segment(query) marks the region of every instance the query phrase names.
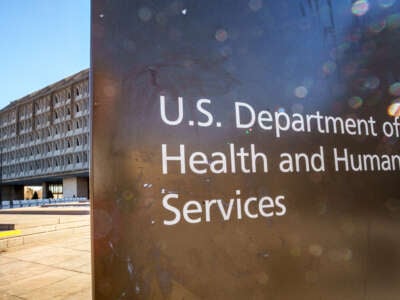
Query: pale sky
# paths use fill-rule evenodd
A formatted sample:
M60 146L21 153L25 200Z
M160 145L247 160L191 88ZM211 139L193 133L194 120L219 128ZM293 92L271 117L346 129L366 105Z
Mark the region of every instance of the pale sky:
M4 107L13 101L55 82L89 67L90 63L90 0L0 0L0 85L1 89L0 96L0 109Z

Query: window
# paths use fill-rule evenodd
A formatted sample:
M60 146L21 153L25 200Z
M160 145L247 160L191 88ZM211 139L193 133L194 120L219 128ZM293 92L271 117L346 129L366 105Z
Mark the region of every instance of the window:
M80 89L76 88L76 96L79 96L80 94L79 90Z
M49 184L49 192L50 190L54 198L62 198L63 196L63 188L62 183L52 183L54 184Z
M71 113L70 108L67 108L67 115L70 115Z
M58 113L55 111L54 113L55 119L58 119Z
M78 103L77 105L76 103L75 108L76 112L79 112L80 110Z

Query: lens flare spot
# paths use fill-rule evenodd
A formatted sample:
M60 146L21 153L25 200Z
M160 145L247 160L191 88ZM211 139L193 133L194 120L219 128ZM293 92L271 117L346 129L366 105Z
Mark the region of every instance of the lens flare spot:
M228 38L228 34L226 30L222 29L218 29L215 34L215 37L217 41L222 42L226 41Z
M387 111L389 116L395 117L399 117L400 115L400 98L396 99L395 99L389 106Z
M349 106L354 109L357 109L361 107L363 103L363 99L361 97L357 96L352 96L354 97L351 97L348 101Z
M256 274L256 276L255 277L257 282L262 285L266 285L267 284L269 280L269 276L264 272L263 272Z
M147 7L141 7L138 12L138 15L141 21L146 22L148 22L152 17L152 11Z
M386 20L381 20L383 21L376 22L369 25L369 31L373 33L378 33L382 31L386 26Z
M286 112L284 111L286 110L282 107L278 107L276 111L282 113Z
M309 253L314 256L318 256L317 257L322 255L323 251L323 249L320 245L316 244L313 244L309 246Z
M353 255L352 250L348 249L344 249L343 256L343 260L346 261L350 261L352 259Z
M357 0L357 1L353 3L351 10L353 14L357 16L361 16L367 13L367 12L369 8L369 2L366 0Z
M376 76L371 76L367 78L366 78L363 83L363 87L366 89L373 90L379 87L380 81Z
M299 98L305 98L307 96L308 92L307 88L304 86L299 86L294 89L294 95Z
M262 0L250 0L248 3L249 8L253 11L257 11L261 9L263 5L263 4Z
M388 28L391 29L395 29L400 28L400 14L393 14L389 16L388 16L386 20Z
M391 84L389 88L389 90L390 94L396 96L400 96L400 82L396 82L392 84Z
M338 49L342 52L344 52L350 49L351 48L351 44L349 42L345 42L341 44L338 47Z
M380 7L385 8L391 7L396 1L397 0L378 0L378 3Z
M293 247L290 251L290 253L292 256L299 257L300 257L302 253L301 248L298 246Z
M329 75L333 73L334 71L335 73L336 68L336 64L332 61L328 61L323 64L322 69L324 73L324 74Z

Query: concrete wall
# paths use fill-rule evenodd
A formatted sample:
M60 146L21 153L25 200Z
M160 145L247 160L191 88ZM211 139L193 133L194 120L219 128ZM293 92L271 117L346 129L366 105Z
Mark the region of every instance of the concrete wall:
M66 197L89 197L88 192L88 178L80 177L70 177L68 178L64 178L63 181L63 196Z

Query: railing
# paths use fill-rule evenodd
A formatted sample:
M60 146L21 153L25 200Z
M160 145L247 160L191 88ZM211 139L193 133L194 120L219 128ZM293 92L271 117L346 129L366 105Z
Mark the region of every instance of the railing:
M4 200L0 202L0 209L10 209L15 208L30 207L34 207L43 206L51 204L60 204L74 202L84 202L89 200L85 197L65 197L67 198L52 199L48 199L26 200Z

